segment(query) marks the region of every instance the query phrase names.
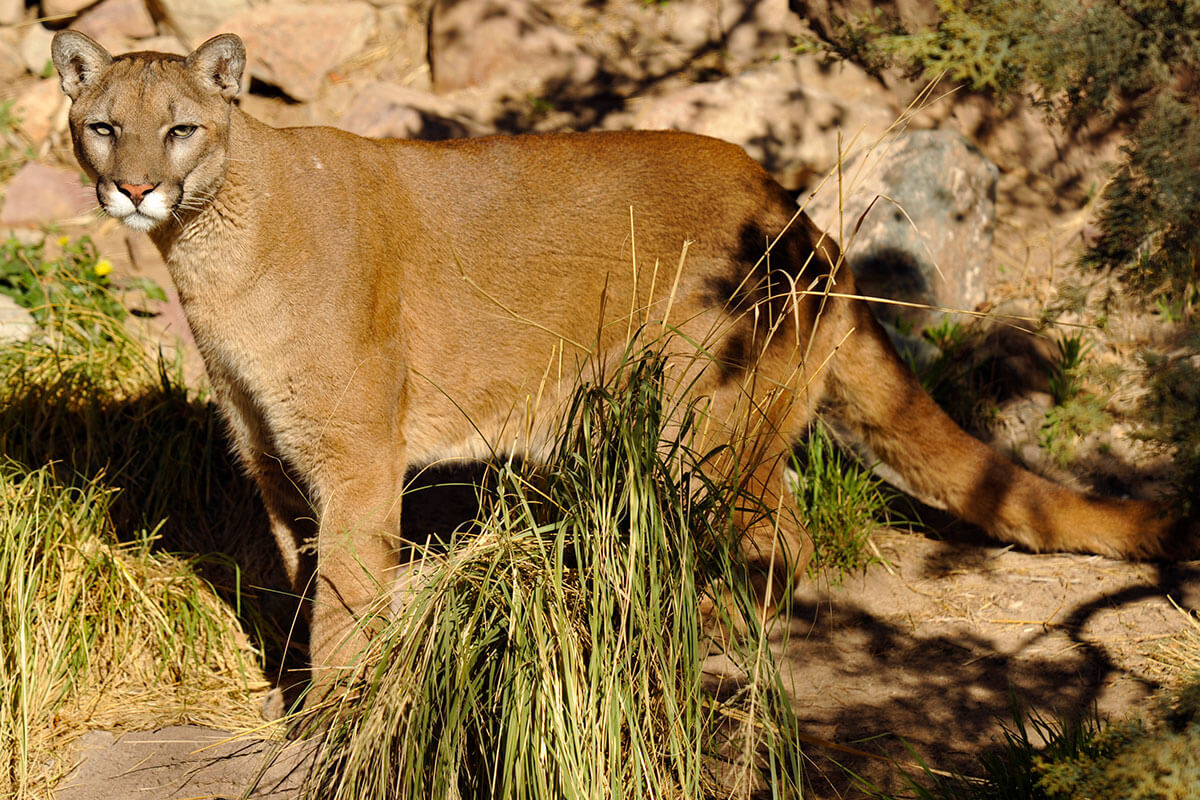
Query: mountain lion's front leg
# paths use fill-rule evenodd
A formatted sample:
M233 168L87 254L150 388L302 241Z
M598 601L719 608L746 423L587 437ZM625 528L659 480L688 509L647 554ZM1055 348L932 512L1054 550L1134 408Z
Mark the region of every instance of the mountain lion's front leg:
M400 513L403 472L403 454L393 451L370 458L365 452L340 469L340 479L326 482L317 543L317 570L311 617L310 650L312 689L305 703L309 708L336 693L339 682L349 677L353 666L359 662L373 633L386 622L390 586L395 573L400 537Z

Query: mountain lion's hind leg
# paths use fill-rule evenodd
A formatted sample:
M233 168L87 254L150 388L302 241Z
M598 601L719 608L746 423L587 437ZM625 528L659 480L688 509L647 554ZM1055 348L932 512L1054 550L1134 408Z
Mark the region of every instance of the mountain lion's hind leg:
M714 446L729 445L712 468L712 479L737 481L733 525L748 587L768 611L784 601L807 571L812 554L812 540L802 528L794 494L786 479L796 432L803 429L811 410L790 391L763 379L761 370L757 378L746 374L748 381L727 381L712 392L705 423L711 432L701 452L713 452ZM773 390L753 396L755 385L772 385Z
M772 608L784 602L796 585L804 577L813 553L812 540L802 528L794 495L786 481L786 469L790 454L778 454L761 461L742 483L734 525L740 533L739 548L745 567L748 584L763 605Z

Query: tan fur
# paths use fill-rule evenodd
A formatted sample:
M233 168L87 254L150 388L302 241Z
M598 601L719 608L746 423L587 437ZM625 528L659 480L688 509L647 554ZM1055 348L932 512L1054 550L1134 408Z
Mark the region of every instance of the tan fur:
M330 128L271 129L244 114L233 104L245 59L240 40L226 34L209 41L186 59L156 53L112 57L80 33L62 32L54 39L54 58L69 96L76 152L107 211L150 233L167 262L240 456L261 489L281 553L298 592L310 578L301 544L317 536L311 654L316 671L345 663L363 639L354 622L376 603L394 566L405 468L438 460L514 450L536 454L552 437L556 413L584 369L616 359L633 329L670 317L678 385L707 404L709 444L729 443L749 469L744 486L768 506L789 509L781 470L819 402L836 401L847 421L922 495L1006 540L1036 550L1082 550L1117 556L1158 555L1169 527L1154 504L1084 497L1024 472L959 430L921 390L862 301L823 296L825 289L853 295L853 277L838 265L838 253L763 170L732 144L683 133L604 133L491 138L437 143L368 140ZM808 546L784 512L779 526L746 511L747 555L762 571L797 572L807 562ZM150 217L131 211L139 198Z

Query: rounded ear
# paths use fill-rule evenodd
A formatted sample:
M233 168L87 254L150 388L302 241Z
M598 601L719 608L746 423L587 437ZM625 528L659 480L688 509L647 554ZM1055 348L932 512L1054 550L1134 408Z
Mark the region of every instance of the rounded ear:
M57 33L52 40L51 53L53 62L60 75L60 84L63 92L73 100L91 83L102 70L112 63L112 57L106 49L84 34L70 30L64 30Z
M203 85L217 92L226 100L231 100L240 92L242 75L246 62L245 49L240 37L229 33L218 35L206 41L188 56L185 62L186 67L196 73Z

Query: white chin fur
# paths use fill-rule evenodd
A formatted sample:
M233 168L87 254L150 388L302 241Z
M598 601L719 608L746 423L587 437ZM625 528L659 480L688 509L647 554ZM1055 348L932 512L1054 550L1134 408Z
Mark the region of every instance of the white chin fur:
M102 205L107 213L132 229L143 232L147 232L158 226L169 217L169 210L158 192L152 192L144 197L140 205L135 206L128 196L114 189L104 193Z
M158 226L162 221L137 212L135 212L119 219L121 222L132 229L142 232L148 232Z

